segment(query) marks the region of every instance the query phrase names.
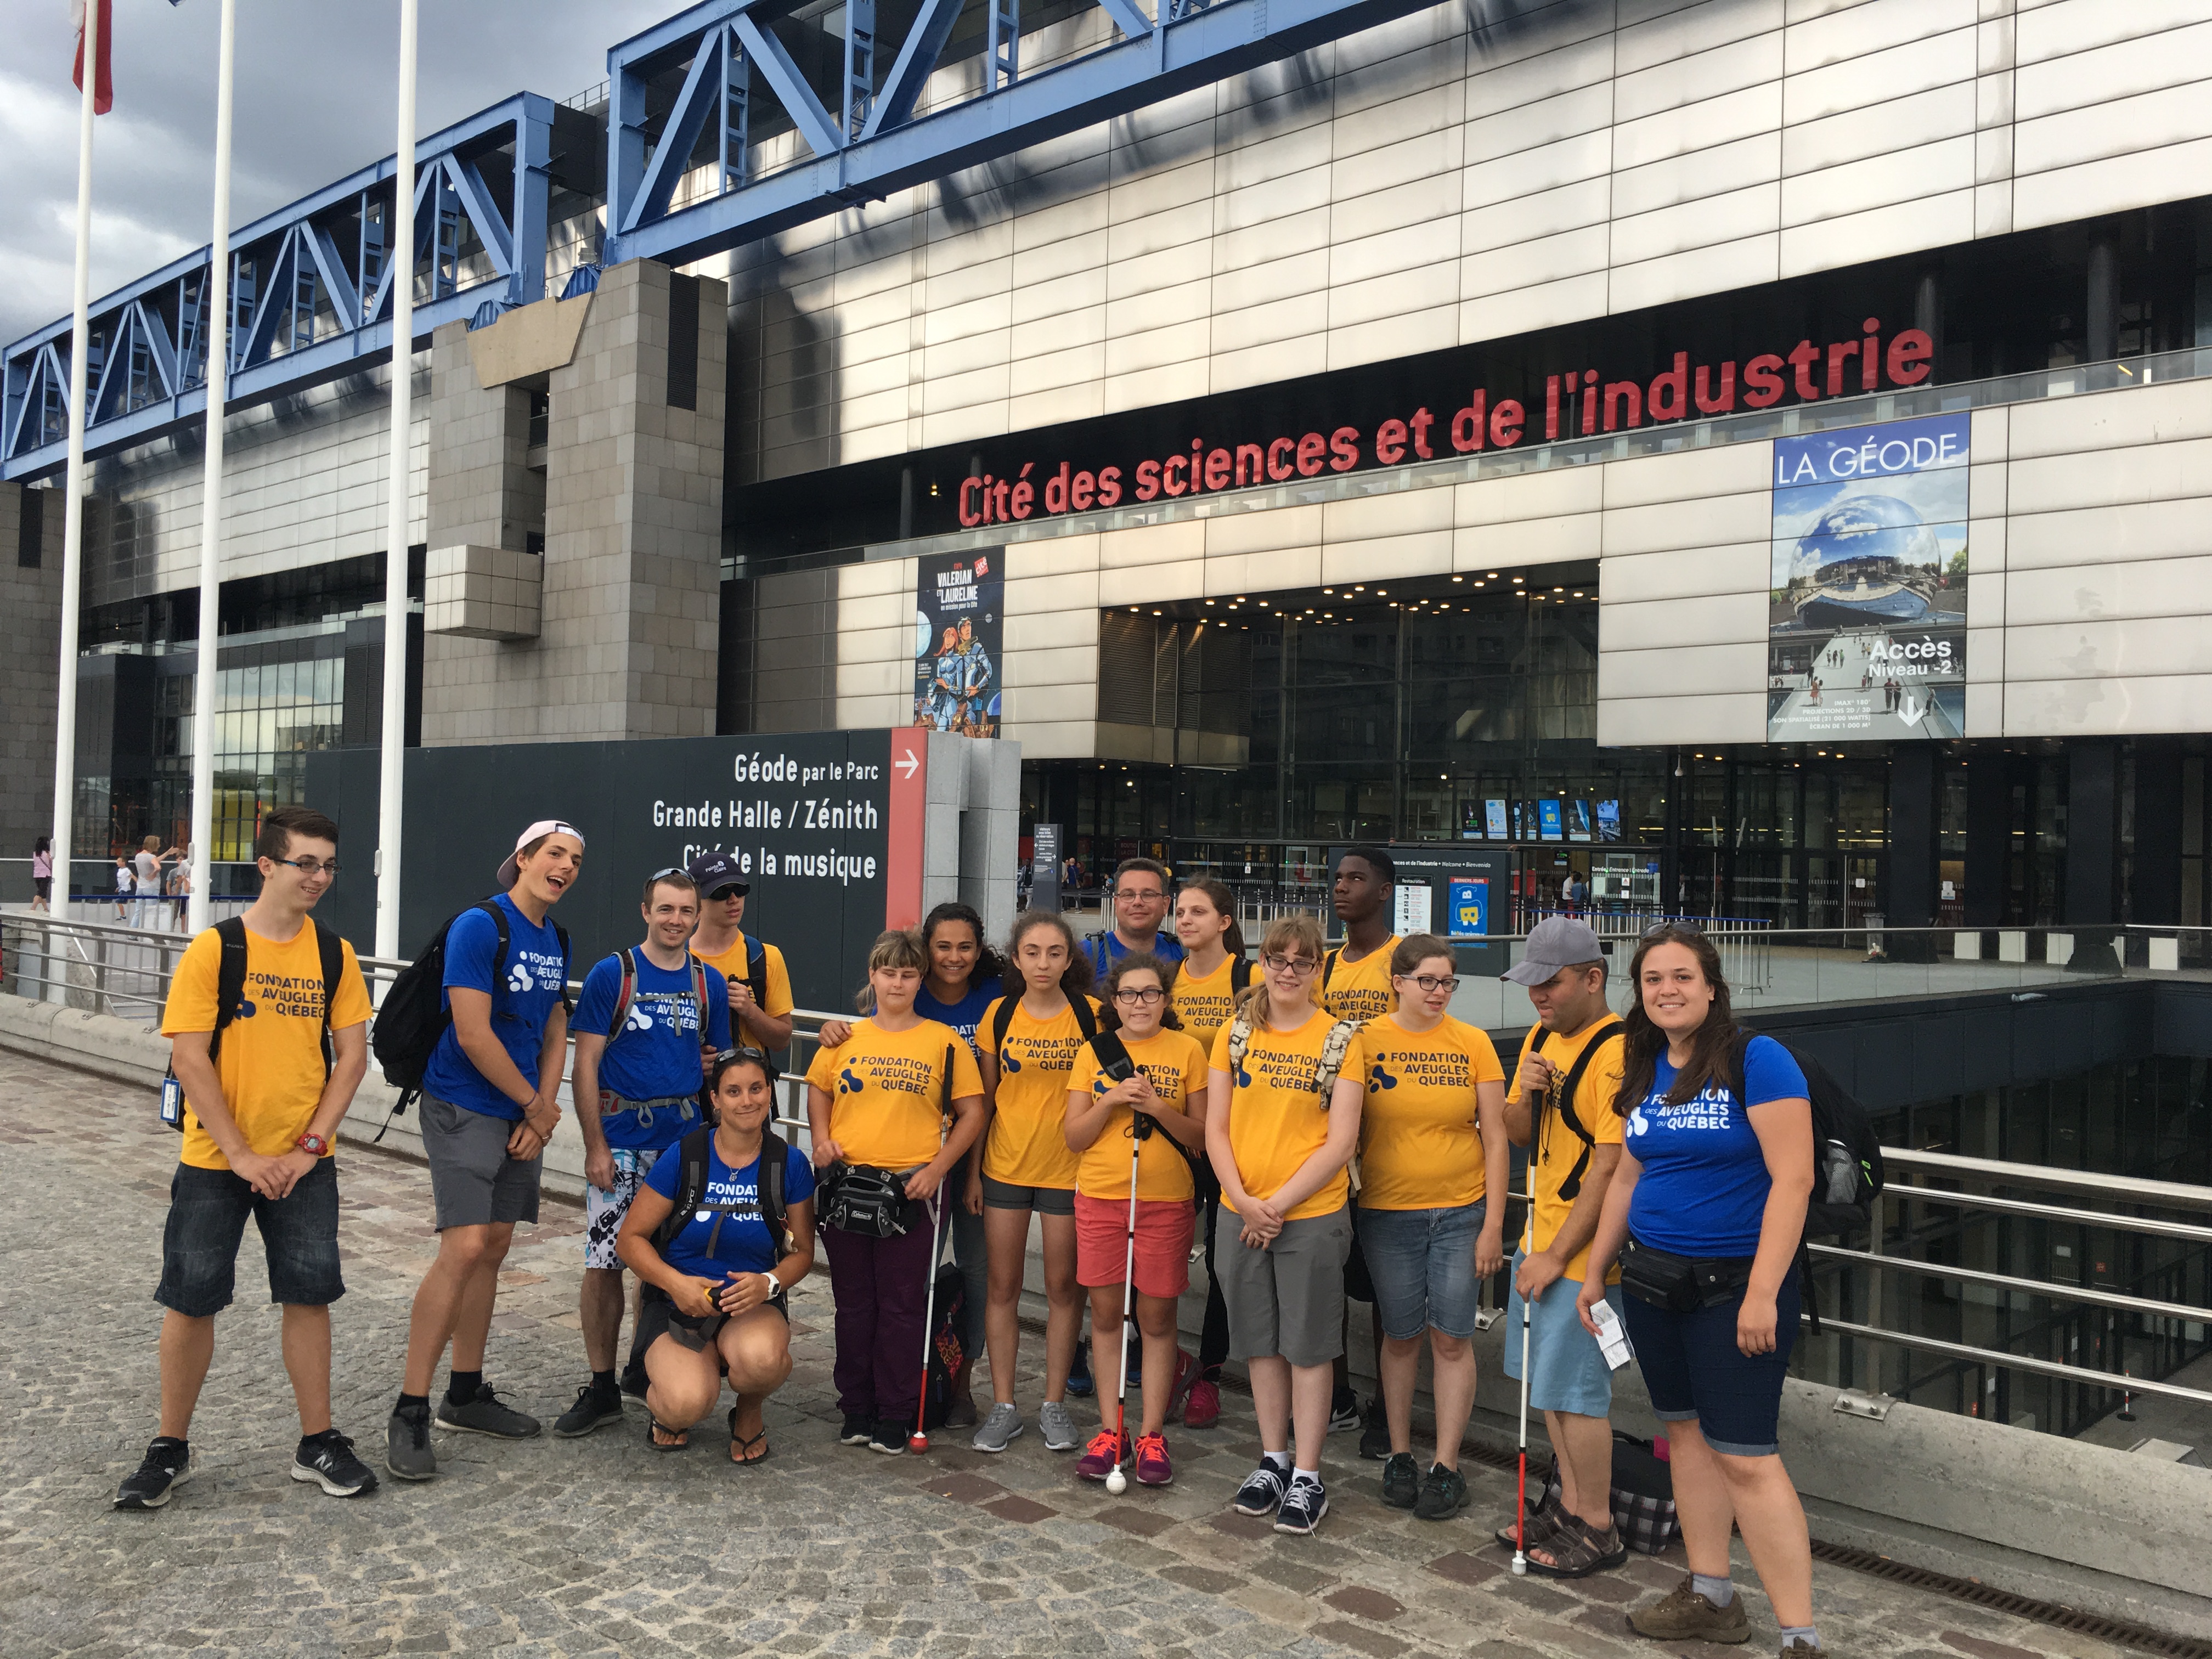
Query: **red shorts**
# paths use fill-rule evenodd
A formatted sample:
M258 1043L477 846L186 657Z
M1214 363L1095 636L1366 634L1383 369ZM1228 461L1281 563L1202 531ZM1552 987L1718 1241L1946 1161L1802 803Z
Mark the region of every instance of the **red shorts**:
M1194 1229L1194 1206L1187 1200L1139 1200L1136 1206L1133 1279L1138 1294L1164 1299L1178 1298L1189 1284L1189 1255ZM1078 1192L1075 1196L1079 1282L1086 1289L1123 1283L1125 1255L1128 1248L1128 1201L1093 1198Z

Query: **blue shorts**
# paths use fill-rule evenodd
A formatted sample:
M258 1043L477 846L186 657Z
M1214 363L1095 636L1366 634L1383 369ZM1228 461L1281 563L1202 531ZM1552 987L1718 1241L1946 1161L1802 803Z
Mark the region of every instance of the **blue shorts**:
M234 1171L179 1164L172 1178L172 1201L165 1224L162 1271L154 1297L159 1304L190 1317L211 1317L233 1301L236 1261L248 1217L257 1224L265 1250L272 1303L325 1307L343 1295L338 1243L339 1199L335 1160L325 1157L298 1180L283 1200L267 1200Z
M1443 1208L1397 1210L1362 1208L1356 1211L1357 1231L1383 1334L1392 1340L1410 1341L1431 1328L1448 1336L1466 1340L1475 1333L1480 1285L1474 1269L1474 1247L1486 1213L1486 1200L1480 1200L1468 1206Z
M1792 1271L1777 1296L1777 1345L1772 1353L1746 1357L1737 1346L1736 1324L1742 1297L1685 1314L1662 1310L1632 1297L1624 1304L1623 1319L1644 1377L1655 1414L1663 1422L1696 1421L1705 1441L1716 1452L1744 1457L1778 1453L1779 1401L1800 1320L1800 1291Z
M1600 1419L1609 1416L1612 1401L1611 1371L1596 1340L1583 1326L1575 1307L1583 1283L1564 1276L1545 1289L1530 1307L1530 1404L1533 1408ZM1509 1378L1520 1378L1522 1298L1516 1290L1508 1293L1503 1370ZM1609 1286L1605 1295L1618 1312L1624 1305L1618 1286ZM1509 1267L1516 1278L1525 1254L1517 1249Z

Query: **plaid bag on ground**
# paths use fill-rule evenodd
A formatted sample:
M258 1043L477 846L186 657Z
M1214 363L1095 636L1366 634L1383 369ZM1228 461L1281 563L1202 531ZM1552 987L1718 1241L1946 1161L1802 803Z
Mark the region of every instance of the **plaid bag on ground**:
M1614 1431L1611 1499L1614 1520L1625 1543L1632 1550L1647 1554L1661 1553L1676 1535L1679 1529L1669 1467L1655 1455L1652 1442Z

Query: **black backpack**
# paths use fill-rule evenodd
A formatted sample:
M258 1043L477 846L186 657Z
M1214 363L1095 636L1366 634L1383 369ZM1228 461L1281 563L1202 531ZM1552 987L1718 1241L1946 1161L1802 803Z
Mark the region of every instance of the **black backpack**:
M371 1047L388 1083L401 1091L391 1115L401 1115L421 1093L428 1060L453 1020L444 996L445 952L450 928L465 911L447 920L421 952L393 980L372 1028ZM489 915L496 927L498 945L493 994L495 1014L506 991L503 969L512 940L505 910L487 900L470 908ZM567 980L571 944L565 928L554 923L562 957L562 1001L568 1006Z
M1016 990L1004 994L999 1001L992 1023L995 1052L1003 1050L1016 1007L1021 1000L1022 992ZM1069 1006L1073 1012L1083 1040L1088 1043L1097 1037L1099 1030L1097 1018L1085 994L1074 994L1068 997Z
M926 1430L944 1426L951 1401L951 1385L964 1360L965 1353L960 1334L965 1324L965 1278L957 1263L946 1261L937 1267L934 1297L934 1318L929 1338L922 1418Z
M1543 1112L1532 1122L1530 1145L1532 1157L1540 1157L1543 1140L1543 1119L1556 1110L1562 1123L1583 1144L1577 1160L1559 1186L1559 1197L1571 1205L1579 1194L1596 1142L1573 1105L1580 1080L1601 1045L1622 1038L1626 1027L1620 1019L1608 1016L1583 1045L1557 1091L1555 1099L1547 1092L1543 1101ZM1545 1038L1538 1037L1534 1051L1540 1056Z
M234 1018L244 999L248 969L248 948L245 922L241 917L229 917L213 925L221 946L216 997L217 1007L207 1054L211 1066L218 1062L223 1032ZM315 933L324 988L321 1043L326 1079L335 1061L330 1015L344 967L343 937L307 918L306 925ZM171 1091L175 1080L173 1065L164 1079L162 1120L180 1133L184 1128L181 1091L177 1091L174 1111L170 1109Z

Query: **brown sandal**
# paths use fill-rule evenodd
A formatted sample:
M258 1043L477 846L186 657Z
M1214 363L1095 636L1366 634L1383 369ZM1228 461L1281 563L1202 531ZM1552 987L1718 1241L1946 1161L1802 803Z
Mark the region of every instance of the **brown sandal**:
M1555 1538L1538 1546L1555 1556L1554 1563L1547 1565L1530 1557L1525 1565L1531 1575L1565 1579L1577 1579L1623 1565L1628 1553L1616 1528L1609 1523L1603 1534L1596 1531L1580 1517L1569 1513Z
M1527 1544L1528 1547L1544 1547L1560 1528L1566 1516L1566 1511L1555 1495L1548 1493L1526 1516ZM1509 1522L1495 1529L1494 1537L1500 1545L1508 1549L1519 1547L1514 1523Z

